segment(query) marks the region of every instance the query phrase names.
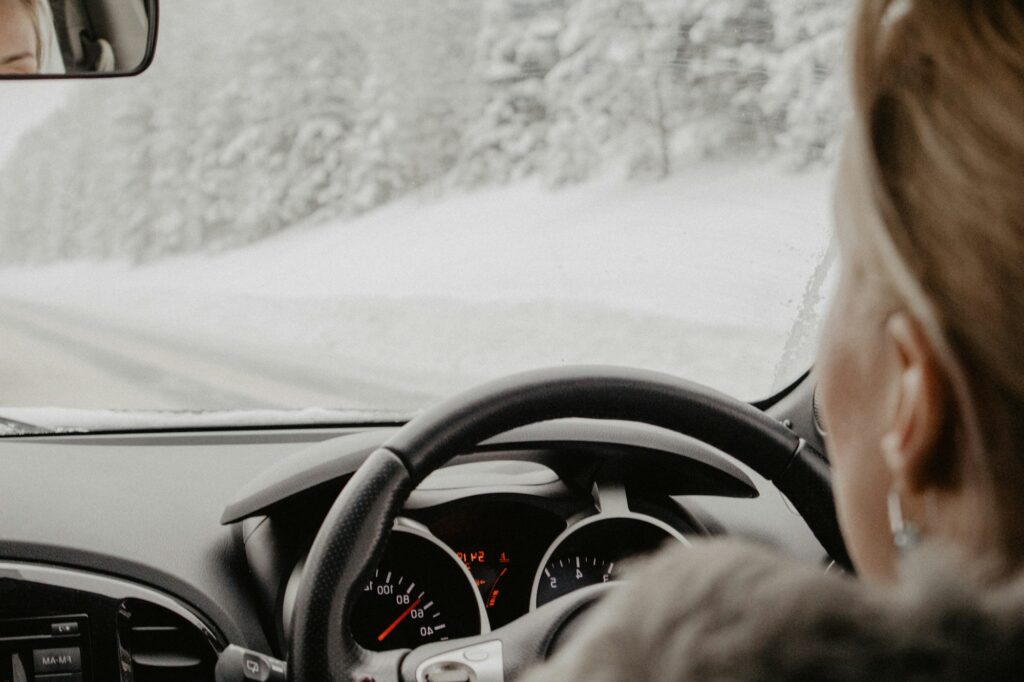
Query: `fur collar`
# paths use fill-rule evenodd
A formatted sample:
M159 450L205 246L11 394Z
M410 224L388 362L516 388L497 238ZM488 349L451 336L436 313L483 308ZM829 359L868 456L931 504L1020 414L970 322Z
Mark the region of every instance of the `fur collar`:
M634 569L628 583L593 609L573 642L528 677L528 682L554 681L623 682L628 680L701 681L1007 680L1024 678L1024 581L1017 579L990 588L958 571L949 555L924 547L905 560L900 585L870 585L848 576L796 563L762 547L728 540L708 542L692 549L672 548Z

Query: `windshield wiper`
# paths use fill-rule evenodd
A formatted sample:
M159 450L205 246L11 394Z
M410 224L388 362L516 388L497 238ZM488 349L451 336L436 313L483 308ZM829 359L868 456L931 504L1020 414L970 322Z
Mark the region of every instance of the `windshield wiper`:
M51 434L56 432L51 429L21 421L8 418L0 415L0 437L34 435Z
M399 425L409 420L412 414L389 410L364 410L313 408L289 410L283 409L269 409L214 411L186 411L80 410L54 408L54 414L43 417L44 421L57 424L51 427L43 426L0 415L0 438L7 437L79 433L132 433L178 431L228 430L250 430L272 428L318 428L344 426L388 426ZM36 408L27 412L36 413Z

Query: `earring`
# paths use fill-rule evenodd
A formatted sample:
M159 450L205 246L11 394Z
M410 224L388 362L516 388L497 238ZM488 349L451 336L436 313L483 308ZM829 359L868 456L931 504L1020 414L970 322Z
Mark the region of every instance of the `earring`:
M901 552L905 552L919 544L921 539L920 531L917 525L904 517L899 486L894 483L890 489L887 502L889 522L894 545Z

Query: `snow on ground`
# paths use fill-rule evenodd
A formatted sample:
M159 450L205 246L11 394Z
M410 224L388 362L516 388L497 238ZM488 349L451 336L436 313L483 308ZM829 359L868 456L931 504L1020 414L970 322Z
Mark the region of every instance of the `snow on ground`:
M80 262L0 271L2 296L43 303L104 321L200 345L235 347L268 358L309 354L385 384L441 395L498 374L546 365L587 362L635 365L674 372L747 398L760 397L772 387L775 368L813 269L830 237L827 173L788 175L774 168L705 164L658 184L632 184L611 178L553 192L530 183L442 199L411 198L353 220L298 227L254 245L226 253L180 257L146 265ZM202 395L182 408L202 407ZM415 407L398 403L375 407ZM71 396L62 405L77 406Z

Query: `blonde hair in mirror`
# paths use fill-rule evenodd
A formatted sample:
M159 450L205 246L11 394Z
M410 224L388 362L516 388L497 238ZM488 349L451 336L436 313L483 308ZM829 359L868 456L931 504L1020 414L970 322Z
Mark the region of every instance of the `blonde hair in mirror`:
M888 290L888 305L907 308L925 328L946 370L958 412L951 445L964 454L962 470L948 472L950 476L965 476L984 493L985 517L994 520L993 539L1004 558L1017 565L1024 554L1024 522L1018 514L1024 507L1024 2L1019 0L862 0L854 34L853 75L858 131L867 158L866 169L879 219L872 228L880 233L857 235L858 246L871 252L872 264Z

